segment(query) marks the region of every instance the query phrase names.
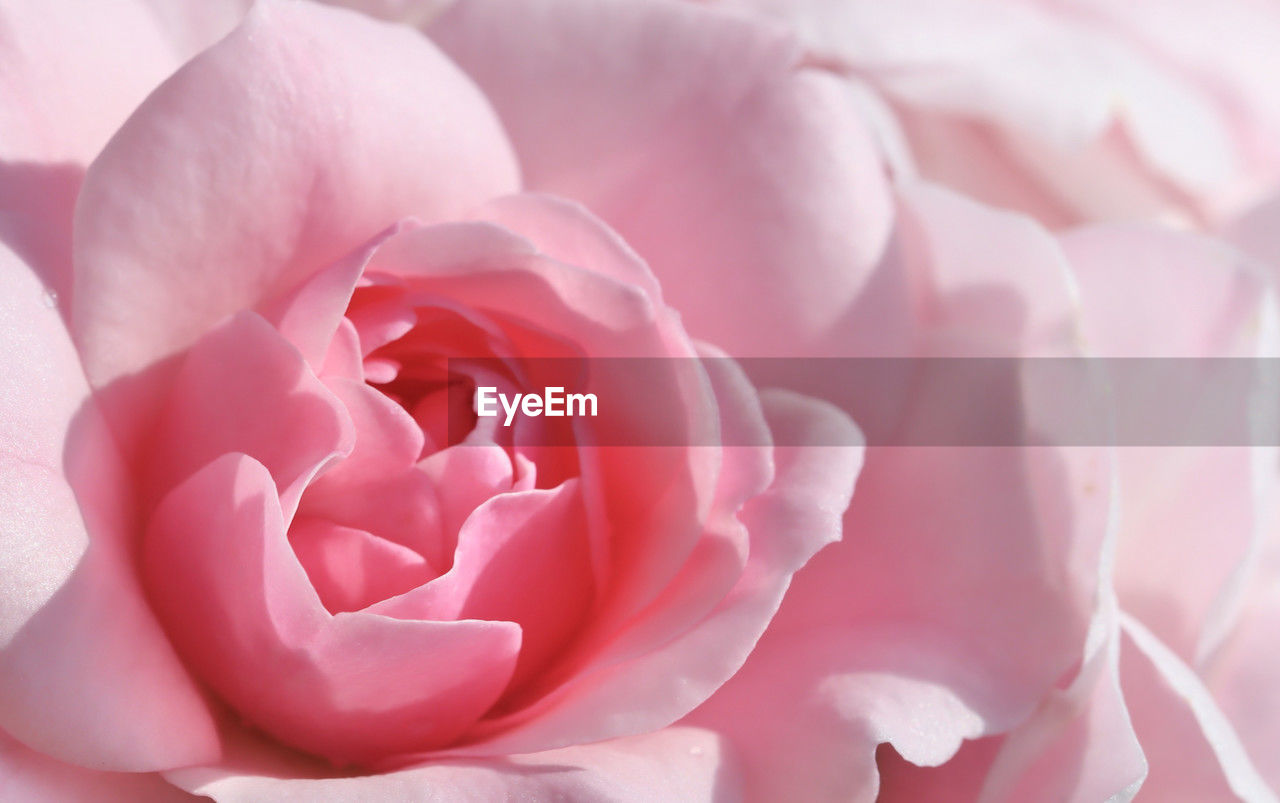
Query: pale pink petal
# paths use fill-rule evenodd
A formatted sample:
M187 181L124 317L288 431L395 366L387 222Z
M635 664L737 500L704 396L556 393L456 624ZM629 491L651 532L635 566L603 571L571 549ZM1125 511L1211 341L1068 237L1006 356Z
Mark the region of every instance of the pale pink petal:
M1129 800L1146 776L1148 767L1130 721L1121 690L1118 668L1119 630L1113 595L1108 591L1100 598L1082 668L1067 688L1050 690L1030 718L1006 734L968 741L942 766L917 767L899 758L896 752L882 748L877 763L882 777L878 801L908 801L962 797L985 803L1001 801L1056 800L1083 803Z
M759 390L753 386L739 364L722 351L708 344L698 343L697 350L712 386L718 407L722 458L713 515L735 516L742 505L769 488L775 478L777 469L774 451L767 445L778 439L769 427ZM789 436L795 432L780 433Z
M955 667L936 667L938 672L959 671L958 681L975 669L962 662L978 660L991 684L982 695L967 695L991 723L1017 721L1079 656L1097 581L1097 567L1107 515L1106 461L1087 450L888 447L873 449L845 525L846 539L814 560L790 595L781 616L793 627L842 621L878 630L892 625L898 641L926 643L948 633L970 651ZM917 189L902 216L913 227L915 248L903 252L904 269L918 277L915 328L921 353L955 355L1063 353L1074 337L1072 300L1065 262L1051 238L1023 219L990 211L946 193ZM930 417L932 410L910 410L911 417Z
M4 346L0 351L3 367L0 373L0 408L5 412L0 418L0 441L5 459L40 467L60 477L69 428L89 394L75 351L52 298L36 273L4 243L0 242L0 280L3 284L0 296L0 323Z
M579 203L553 196L529 193L492 200L473 213L477 218L494 222L536 244L540 252L561 262L590 268L625 283L641 287L655 300L661 299L661 290L657 281L642 260L619 235L604 225L589 211Z
M11 801L57 801L61 803L177 803L181 801L194 802L196 797L167 782L156 773L124 773L100 771L63 763L34 751L0 732L0 799Z
M399 227L392 227L366 245L343 257L277 297L264 300L257 305L257 311L300 351L313 368L319 369L348 307L357 281L377 245Z
M133 575L132 557L124 540L131 522L125 511L130 492L125 471L98 411L93 406L71 341L43 286L12 253L0 248L0 405L0 561L0 727L45 754L88 766L126 770L153 770L216 758L218 747L211 717L201 696L172 651Z
M365 531L408 548L425 558L434 575L448 566L452 540L441 524L437 489L428 475L417 466L405 470L355 483L322 483L318 479L302 498L298 511L299 515L322 518L343 526Z
M1254 477L1258 467L1249 447L1211 448L1130 447L1119 450L1119 487L1122 497L1120 535L1116 553L1116 587L1123 608L1152 630L1185 661L1194 662L1214 649L1234 616L1234 589L1262 534L1255 494L1261 489Z
M1280 272L1280 195L1276 195L1251 210L1233 223L1226 234L1229 240L1247 253L1269 265L1273 271Z
M1180 795L1187 799L1234 795L1248 799L1275 800L1248 759L1271 756L1271 732L1257 726L1271 680L1261 680L1268 653L1250 650L1248 631L1267 615L1245 591L1256 574L1273 526L1270 516L1277 490L1273 448L1171 448L1119 449L1121 507L1115 583L1128 615L1122 669L1135 727L1152 766L1145 792L1160 799ZM1139 228L1110 226L1075 232L1063 240L1080 283L1088 344L1103 356L1275 357L1275 304L1264 273L1242 255L1214 241ZM1233 704L1219 711L1210 694ZM1250 727L1239 736L1233 731L1237 720ZM1141 408L1134 415L1152 415Z
M327 4L352 9L384 20L412 25L420 25L425 24L448 7L454 0L321 0Z
M1131 617L1122 619L1124 637L1121 656L1121 682L1136 732L1151 768L1142 793L1153 800L1216 800L1237 799L1254 803L1274 803L1277 798L1253 765L1232 726L1194 671L1147 629Z
M896 237L901 243L894 268L911 277L914 295L909 322L915 331L916 353L931 356L1056 356L1075 353L1079 327L1070 269L1059 246L1046 231L1024 216L987 207L952 191L922 183L900 189L900 225Z
M693 718L711 717L743 755L750 800L769 801L781 796L816 801L912 801L966 799L983 801L1066 800L1088 803L1124 797L1146 772L1121 699L1113 657L1100 660L1067 691L1052 691L1033 718L1006 736L977 737L984 729L966 697L982 683L976 676L959 685L954 675L943 684L932 681L939 663L953 663L964 647L940 641L930 652L886 632L831 627L772 642Z
M593 345L592 339L643 327L655 318L654 303L640 288L584 266L556 263L540 254L533 243L497 225L480 221L410 228L388 240L375 255L369 269L402 277L415 289L446 297L456 304L485 313L510 316L576 344ZM535 351L530 356L556 356ZM609 356L637 356L616 353Z
M1099 558L1095 567L1097 581L1094 608L1081 656L1081 668L1064 688L1049 689L1032 715L1010 732L966 742L952 758L938 768L915 767L899 759L896 752L882 751L879 767L882 773L881 799L889 800L914 800L960 793L981 803L1029 800L1060 800L1080 803L1103 800L1127 801L1147 774L1147 765L1131 723L1120 686L1118 662L1120 638L1118 613L1114 592L1110 587L1118 505L1109 506ZM1076 459L1101 456L1113 468L1103 476L1115 477L1115 450L1081 449ZM1111 482L1106 494L1114 499L1115 483Z
M1115 581L1122 609L1139 619L1184 660L1194 662L1211 651L1229 627L1237 605L1239 580L1266 533L1265 507L1259 498L1277 494L1277 477L1260 449L1228 446L1178 448L1158 447L1119 449L1120 518ZM1141 227L1100 226L1067 234L1062 241L1080 288L1086 344L1095 355L1106 357L1265 357L1280 354L1280 340L1274 331L1275 303L1262 275L1241 255L1216 241ZM1156 412L1148 407L1118 410L1119 427L1129 427ZM1138 370L1110 363L1115 372Z
M1280 743L1280 686L1276 682L1280 659L1280 645L1275 634L1280 633L1280 587L1275 584L1274 564L1272 574L1264 576L1269 580L1237 623L1233 632L1202 671L1205 682L1224 713L1230 720L1254 764L1273 790L1280 790L1280 753L1274 747Z
M186 769L167 774L175 783L194 792L212 795L227 803L281 803L285 801L341 803L355 799L384 800L414 800L426 795L440 803L467 803L480 800L513 800L616 801L620 803L650 803L654 801L740 800L742 789L736 775L731 745L707 730L677 727L642 735L536 753L463 760L436 759L417 767L377 775L348 778L309 778L288 765L247 766L224 769Z
M352 451L356 436L351 417L339 399L318 380L297 351L257 314L241 313L206 334L184 357L156 427L149 458L148 501L153 504L197 470L227 453L245 453L266 466L276 481L287 516L291 517L305 488L323 465Z
M923 177L945 182L990 203L1011 204L1053 226L1095 219L1168 216L1199 221L1250 172L1250 144L1240 140L1233 107L1193 70L1179 71L1141 45L1061 3L1016 3L956 0L909 0L888 4L867 0L734 0L736 4L787 20L819 58L884 93L897 111ZM1155 14L1162 23L1174 15L1191 28L1198 14L1162 8Z
M148 587L175 643L195 672L245 718L289 745L326 757L337 764L375 761L395 753L430 749L455 738L497 700L509 679L520 645L519 627L505 622L411 622L357 612L328 615L286 540L283 518L271 477L262 465L243 455L226 455L195 474L166 498L150 522L144 558Z
M68 164L6 163L0 160L0 239L28 264L48 289L50 297L65 318L69 318L72 280L72 224L75 204L85 170L77 165Z
M888 742L909 762L933 765L949 760L964 740L1008 730L1027 718L1051 689L1078 666L1094 605L1108 509L1106 460L1090 451L1043 448L872 448L844 524L844 539L819 554L798 575L771 626L744 667L694 716L697 723L720 729L741 749L750 786L765 800L794 793L820 800L874 797L877 786L874 756L877 743ZM902 333L884 345L890 355L906 353L958 356L1070 353L1075 334L1069 273L1053 238L1023 218L987 209L947 192L920 186L904 192L889 270L910 291ZM907 422L930 418L935 411L909 409ZM892 401L895 388L875 388Z
M879 787L862 791L867 800L886 801L923 801L957 799L977 801L994 756L1000 747L1000 738L992 736L965 742L952 758L940 766L918 766L901 757L888 743L883 745L876 751L876 769L879 774Z
M1068 267L1055 241L1039 226L1021 214L1004 212L929 182L907 181L899 188L893 236L864 293L831 329L819 348L806 356L927 357L1012 356L1018 354L1060 356L1073 352L1077 331ZM906 403L896 389L881 387L870 401L893 410Z
M176 55L184 61L210 46L229 33L253 5L254 0L217 0L199 3L170 3L165 0L141 0L141 4L147 8L165 32Z
M952 667L965 661L964 647L939 634L924 644L914 643L912 635L898 636L892 627L876 630L836 626L795 633L769 631L743 668L685 721L723 733L742 757L743 775L752 800L873 801L878 787L874 758L876 744L889 741L911 762L934 765L950 759L963 739L981 735L985 725L968 700L977 688L978 677L963 678ZM948 668L949 676L938 677L941 668ZM828 604L839 606L834 594ZM803 572L795 582L804 582Z
M694 4L635 3L463 0L436 19L427 31L484 89L507 128L520 159L527 189L573 198L601 217L646 259L692 334L740 356L803 353L856 298L885 243L893 210L872 138L837 77L801 66L799 47L774 29Z
M897 111L900 124L913 152L921 154L922 170L930 180L963 191L966 195L996 207L1021 210L1046 226L1057 227L1070 225L1078 219L1079 213L1068 200L1060 197L1021 164L1012 158L1007 140L991 125L965 117L958 118L947 113L899 107ZM1134 199L1126 197L1125 202L1133 205Z
M1133 728L1120 686L1118 666L1119 637L1112 617L1105 647L1097 651L1067 689L1051 691L1033 717L1000 740L998 755L982 777L982 803L998 801L1057 800L1085 803L1102 800L1127 801L1147 776L1147 763Z
M1259 341L1257 326L1266 296L1266 277L1247 262L1243 255L1218 240L1143 226L1114 224L1088 227L1063 235L1061 242L1081 291L1084 329L1090 351L1103 357L1205 357L1254 356Z
M306 3L262 2L233 34L186 66L148 99L91 167L81 194L76 218L74 330L91 382L100 387L187 346L222 317L276 296L353 251L407 215L427 220L453 217L488 197L513 191L517 181L515 164L498 123L476 88L420 34L351 13ZM114 418L138 420L151 412L155 390L142 385Z
M7 161L70 162L87 166L117 129L149 93L188 59L232 29L249 5L249 0L214 0L198 3L167 3L144 0L105 0L89 4L48 3L37 0L7 0L0 9L0 95L7 100L0 108L0 159Z
M1172 0L1155 6L1142 3L1114 3L1103 0L1070 0L1058 7L1070 16L1150 57L1151 61L1177 80L1213 101L1246 170L1215 199L1223 212L1254 202L1260 192L1271 192L1280 173L1280 109L1274 101L1274 80L1280 69L1280 57L1273 45L1280 36L1280 7L1270 0L1240 0L1208 5L1192 0ZM1165 169L1173 171L1197 168L1196 153L1160 147L1162 142L1181 137L1180 125L1142 132L1154 159Z

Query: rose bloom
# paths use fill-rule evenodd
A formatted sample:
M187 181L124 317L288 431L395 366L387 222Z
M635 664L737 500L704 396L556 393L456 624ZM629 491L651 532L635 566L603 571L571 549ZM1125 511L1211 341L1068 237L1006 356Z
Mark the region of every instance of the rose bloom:
M889 799L1125 799L1180 800L1275 800L1280 778L1274 747L1280 725L1280 704L1274 679L1280 658L1273 636L1280 604L1280 548L1276 504L1280 460L1274 446L1120 446L1109 454L1109 503L1100 570L1101 591L1079 674L1045 697L1036 713L1007 734L970 741L938 768L921 768L882 754L882 796ZM1080 304L1078 324L1086 353L1106 357L1275 357L1280 346L1273 269L1222 242L1139 226L1108 224L1076 230L1057 239L1058 253L1070 266Z
M302 2L0 4L0 586L0 798L18 800L781 800L1056 800L1275 799L1277 767L1275 457L1270 450L859 446L856 425L832 405L783 389L756 388L726 360L710 360L692 380L677 369L698 357L1269 356L1278 337L1268 260L1280 265L1265 210L1232 233L1239 247L1147 227L1107 225L1058 234L980 200L1032 211L1053 226L1111 214L1083 202L1063 217L957 181L979 201L916 179L903 165L980 158L944 119L937 138L894 134L906 104L808 36L747 13L685 2L578 0L342 3L366 14ZM593 432L643 437L653 424L639 404L576 423L562 446L483 420L454 433L474 386L536 391L538 357L673 357L655 392L672 401L688 445L596 446ZM1080 191L1120 199L1103 179L1139 184L1139 214L1208 215L1219 197L1147 196L1148 171L1072 171ZM957 412L929 407L908 388L867 388L908 433ZM1015 103L999 119L1035 127L1045 115ZM889 10L861 30L897 43ZM1170 170L1199 165L1152 144ZM1061 74L1017 73L1043 90ZM963 58L936 74L967 81ZM718 430L723 447L691 436Z
M1273 88L1280 74L1280 6L1270 0L1119 2L1110 0L907 0L887 4L873 0L716 0L747 8L794 26L817 58L848 78L850 91L873 109L898 170L942 182L995 205L1022 210L1052 227L1115 219L1150 219L1215 229L1256 203L1280 178L1280 107Z

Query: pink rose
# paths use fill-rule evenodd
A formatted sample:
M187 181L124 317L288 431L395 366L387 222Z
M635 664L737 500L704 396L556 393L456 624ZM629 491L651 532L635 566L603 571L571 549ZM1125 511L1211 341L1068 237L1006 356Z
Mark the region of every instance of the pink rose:
M1143 217L1216 225L1274 186L1276 120L1259 100L1265 47L1225 56L1188 35L1203 11L1180 4L1164 28L1135 13L1057 4L749 4L789 23L687 0L334 0L363 14L292 0L167 4L121 0L96 5L0 4L0 472L0 799L469 800L1128 800L1140 786L1159 798L1274 800L1276 729L1274 449L1076 446L868 446L841 410L795 391L753 386L731 358L988 358L1271 355L1277 335L1270 265L1280 265L1273 205L1235 224L1228 244L1142 225L1045 230L1094 218ZM603 414L588 420L478 417L476 390L537 391L558 376L546 357L590 367ZM856 406L900 436L981 422L984 412L911 383L868 386ZM1234 39L1265 41L1272 12L1240 3L1215 21ZM1018 397L1033 433L1044 398ZM611 369L617 358L650 357L643 373Z
M969 754L967 744L990 745L1029 720L1060 688L1081 674L1081 663L1097 649L1088 637L1106 586L1098 570L1107 550L1110 469L1105 449L1086 447L926 446L871 446L845 524L845 539L822 551L796 578L779 612L743 668L688 720L732 735L756 799L855 800L894 799L900 764L932 767ZM904 188L899 195L895 231L862 315L884 314L884 326L856 347L924 357L1026 357L1079 355L1079 325L1074 283L1053 237L1029 221L927 185ZM1116 794L1142 775L1072 777L1072 757L1049 756L1024 772L1045 791L1038 799L1064 799L1092 782ZM909 402L902 427L927 426L949 411ZM1101 728L1125 735L1123 703ZM1018 760L1040 757L1042 744L1010 748ZM932 798L905 794L902 799L952 799L950 792L936 790Z
M945 183L992 204L1023 210L1053 228L1104 219L1159 219L1199 226L1218 226L1255 202L1280 179L1280 109L1273 90L1280 63L1274 44L1280 36L1280 7L1269 0L1122 2L1107 0L910 0L903 2L803 0L732 0L794 25L817 57L847 75L852 93L874 108L899 170Z
M1275 497L1279 476L1273 435L1260 446L1122 446L1112 451L1104 485L1090 490L1095 497L1111 497L1095 611L1079 672L1045 697L1034 714L1009 733L968 743L938 768L915 768L893 755L880 760L885 800L935 799L957 794L982 800L1060 799L1086 801L1131 797L1136 791L1157 800L1274 800L1280 779L1274 748L1280 713L1273 682L1280 658L1270 638L1277 610ZM1257 263L1220 242L1156 229L1112 224L1075 230L1059 238L1059 247L1079 287L1081 339L1088 353L1104 357L1273 358L1280 346L1274 281ZM1112 371L1133 370L1111 362Z
M0 652L0 721L16 796L44 798L91 786L121 798L188 791L224 799L418 797L430 788L461 798L495 794L653 798L710 795L731 763L721 733L676 723L734 674L767 626L794 572L839 533L862 455L851 423L830 406L782 391L758 392L722 360L688 377L677 368L716 350L691 338L680 313L703 333L760 338L758 309L772 308L796 334L809 322L786 314L813 307L845 266L873 261L884 231L834 231L829 224L871 199L883 230L890 205L869 146L834 173L821 157L863 136L856 117L821 102L828 87L797 68L798 50L765 28L682 6L545 5L544 31L495 67L537 67L542 42L611 25L613 42L585 36L602 66L579 91L599 112L540 135L493 113L502 104L420 34L306 3L262 2L229 36L166 79L123 121L136 95L56 95L69 108L15 107L4 145L14 171L5 208L3 438L3 648ZM517 391L539 385L535 357L668 357L669 375L647 374L690 430L719 429L733 445L593 446L593 439L652 425L640 405L614 407L574 430L580 448L531 443L531 430L477 420L463 444L446 425L482 383ZM440 22L455 53L480 43L500 5L476 4ZM630 244L573 200L560 180L606 214L630 205L638 234ZM727 309L707 299L707 282L724 282L777 303ZM107 41L182 51L165 25L148 25ZM19 53L17 79L37 99L50 63ZM43 131L84 115L99 127L57 142ZM37 16L23 8L4 17L24 37L38 35ZM645 245L674 280L662 285L630 245ZM763 145L795 161L782 173L754 158ZM715 156L720 168L673 185L696 161ZM707 57L730 60L693 83L686 76ZM38 208L20 207L18 194L44 194ZM809 260L813 273L797 276L784 266ZM538 19L510 22L523 38ZM649 82L655 67L680 80ZM90 20L52 21L75 31Z

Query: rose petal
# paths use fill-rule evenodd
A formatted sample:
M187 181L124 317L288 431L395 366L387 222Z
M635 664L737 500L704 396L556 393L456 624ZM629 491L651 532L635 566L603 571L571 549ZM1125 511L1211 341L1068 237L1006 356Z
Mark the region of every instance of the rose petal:
M966 742L952 758L938 768L915 767L902 760L881 760L882 785L879 796L887 800L915 800L963 789L966 796L985 803L1039 799L1086 802L1100 800L1128 801L1147 774L1147 764L1130 722L1120 686L1118 660L1120 639L1118 609L1110 582L1119 505L1110 505L1100 559L1097 564L1098 593L1082 656L1082 667L1066 688L1049 690L1031 717L1007 734ZM1113 468L1117 462L1113 449L1100 454ZM1114 482L1106 493L1115 494Z
M1196 674L1150 631L1129 616L1121 619L1125 637L1121 660L1121 681L1135 729L1151 768L1142 792L1154 799L1166 799L1272 801L1278 799L1249 759L1234 730Z
M0 111L0 228L9 244L27 259L57 296L59 307L69 318L71 298L71 219L85 168L146 95L187 60L234 28L249 6L251 0L212 0L200 3L156 3L145 0L108 0L85 7L15 0L0 8L0 95L7 99Z
M171 780L193 792L215 796L219 801L315 801L319 803L341 803L357 798L384 800L416 799L428 789L433 801L456 803L490 799L616 801L623 803L644 803L657 800L737 800L742 796L729 746L711 732L693 728L668 728L654 733L538 753L504 756L500 759L434 760L421 766L372 776L313 779L286 765L232 767L228 769L186 769L168 774Z
M871 788L863 794L867 799L887 802L944 799L951 796L968 800L978 800L993 758L1000 745L1000 737L987 737L966 742L953 757L941 766L918 766L901 757L889 744L882 745L876 752L876 768L879 774L879 788Z
M68 164L8 163L0 161L0 239L27 263L45 285L50 297L66 320L69 316L72 278L71 242L74 208L84 175L83 167Z
M745 503L767 490L774 480L776 467L770 433L758 393L737 365L723 353L703 344L698 347L718 404L721 441L730 444L758 444L721 446L718 480L715 497L707 517L705 529L689 558L659 598L628 625L626 633L593 659L597 666L624 660L642 654L666 642L674 634L695 626L721 602L741 577L751 550L751 535L739 516Z
M322 379L329 380L335 377L340 377L357 381L364 381L364 373L359 335L349 320L340 321L318 373Z
M388 397L364 383L345 379L331 380L330 387L355 426L354 450L310 483L300 503L299 512L369 533L411 549L426 559L434 575L448 568L453 534L444 532L440 520L440 490L416 464L424 443L423 432L406 411Z
M169 645L137 583L125 539L129 531L127 475L98 411L93 406L71 341L56 310L46 300L44 287L12 253L0 248L0 410L0 581L0 727L46 755L88 766L124 770L156 770L216 758L218 747L209 710Z
M1007 730L1024 720L1079 661L1095 602L1109 503L1107 462L1089 450L914 447L872 448L844 524L845 539L822 552L797 575L777 616L742 670L693 715L694 722L723 732L742 750L748 785L766 799L796 792L820 799L875 795L875 744L887 741L909 762L935 764L948 760L966 739ZM1025 220L930 187L904 190L895 246L886 257L886 274L910 290L904 337L891 339L885 348L926 355L1068 354L1075 337L1070 278L1061 252L1048 234ZM875 388L892 403L900 389ZM907 408L908 422L932 411Z
M420 468L436 489L440 507L442 532L456 545L456 536L466 518L482 503L496 494L511 490L522 490L514 486L512 458L503 448L495 445L474 445L466 444L435 452L420 463Z
M999 741L999 751L981 776L982 802L1056 799L1084 803L1101 800L1127 800L1147 776L1147 763L1132 726L1120 686L1118 667L1119 638L1113 617L1106 645L1095 653L1068 689L1051 691L1032 718ZM945 779L950 763L939 770Z
M520 628L507 622L410 622L363 613L327 614L287 542L282 515L270 475L263 466L245 455L226 455L199 471L166 498L150 522L144 559L147 582L172 638L195 671L245 718L290 745L324 756L337 763L376 761L396 753L427 749L450 741L492 705L507 684L519 650Z
M1082 295L1083 325L1090 349L1103 357L1187 357L1254 356L1259 334L1256 328L1267 295L1266 278L1235 251L1217 240L1143 226L1115 224L1084 228L1063 236L1061 242Z
M914 295L910 323L914 330L917 353L929 356L1056 356L1075 354L1078 346L1079 324L1071 271L1058 243L1043 229L1021 215L987 207L961 195L926 183L904 187L900 192L900 226L896 236L902 244L894 268L914 278Z
M371 289L382 291L372 297L368 294L357 296L346 312L346 317L358 332L362 355L367 356L372 352L410 332L417 321L417 313L401 287L393 286Z
M1273 78L1280 69L1280 60L1272 44L1280 35L1280 10L1266 0L1238 0L1211 8L1193 0L1162 3L1158 9L1140 4L1118 4L1095 0L1073 0L1065 7L1072 15L1150 58L1160 69L1213 102L1232 139L1232 144L1248 169L1220 199L1227 211L1255 198L1259 191L1270 191L1280 171L1280 111L1273 102ZM1156 164L1171 171L1196 171L1199 167L1196 153L1159 146L1162 141L1182 139L1183 131L1154 128L1141 132ZM1231 47L1217 46L1222 41L1230 41ZM1215 36L1204 36L1206 30L1212 30Z
M431 18L443 11L454 0L323 0L326 4L357 10L381 19L413 25L419 25L429 22Z
M375 256L369 270L398 276L415 292L446 297L494 320L523 357L645 357L653 369L637 373L615 358L592 362L590 379L614 399L590 425L605 434L602 442L645 443L644 437L671 438L693 433L694 440L714 419L712 400L696 377L695 352L676 320L639 286L618 281L610 271L561 263L538 252L532 243L493 223L467 222L410 228L387 241ZM605 446L589 453L607 498L603 503L609 522L592 522L592 569L602 578L612 565L623 582L615 582L618 616L629 615L645 604L678 572L701 532L700 515L714 493L715 469L711 450ZM654 416L645 400L662 400L669 410L672 398L684 402L677 416ZM551 469L565 459L561 453L539 462L539 483L559 482ZM524 363L535 368L536 359Z
M361 610L376 602L399 595L431 579L431 569L422 556L406 547L370 534L320 519L299 517L289 528L289 541L325 608L332 613Z
M70 162L87 165L146 95L188 59L232 29L249 4L248 0L216 0L195 4L169 4L132 0L109 0L85 6L17 0L0 8L0 94L7 99L0 109L0 159L12 161Z
M524 722L458 754L519 751L582 742L653 729L683 716L736 672L773 616L794 572L823 546L840 537L840 515L848 502L861 462L861 447L827 445L857 443L857 433L847 418L825 404L781 392L769 397L765 409L771 429L785 442L797 445L778 451L776 476L768 491L752 500L740 515L751 537L749 559L739 582L702 621L660 647L620 661L589 667L518 718Z
M654 319L653 303L638 287L618 281L587 266L573 266L555 263L539 254L534 244L497 225L477 221L411 228L387 241L375 256L371 268L405 278L415 288L432 292L468 308L511 315L576 343L591 344L591 336L634 329ZM534 351L532 356L555 356Z
M1070 198L1062 198L1012 155L1009 143L994 126L966 117L956 117L947 113L898 106L897 118L913 152L921 154L921 171L932 181L961 190L975 199L996 207L1022 211L1049 227L1066 227L1076 222L1081 215ZM1163 200L1141 186L1116 189L1114 180L1109 188L1116 192L1123 207L1147 209L1157 206Z
M276 481L287 516L291 518L301 495L317 471L332 459L352 453L355 435L352 419L342 404L311 372L298 352L258 315L247 312L235 316L203 337L185 356L156 429L150 459L152 504L198 469L227 453L246 453L268 467Z
M149 773L123 773L99 771L63 763L34 751L0 732L0 796L7 800L22 801L58 801L62 803L173 803L197 800L194 796L168 783L160 775Z
M330 492L339 493L341 487L357 483L364 479L375 479L394 472L406 470L417 461L422 451L424 439L421 430L405 410L388 397L364 383L351 380L335 380L328 385L355 423L356 438L352 452L311 486L318 493Z
M342 258L275 298L265 300L258 305L258 312L276 327L286 339L301 351L308 363L318 370L321 366L351 300L353 290L367 262L378 245L399 227L393 227L367 245Z
M528 193L492 200L474 213L477 218L494 222L536 244L540 252L562 263L590 268L625 283L642 288L654 300L661 299L661 290L656 279L641 259L624 240L579 203L549 195Z
M1226 233L1227 238L1247 253L1260 260L1270 267L1273 272L1280 272L1280 227L1277 223L1280 219L1280 194L1255 207L1232 224Z
M1280 789L1280 757L1274 748L1280 738L1280 690L1275 681L1276 667L1280 665L1280 653L1275 634L1280 631L1280 591L1273 571L1258 578L1258 596L1252 599L1232 633L1203 670L1205 681L1225 715L1229 718L1254 764L1273 789Z
M1121 516L1115 580L1122 608L1139 619L1187 662L1208 654L1226 631L1238 607L1238 580L1267 533L1266 500L1280 490L1273 457L1257 447L1127 448L1119 450ZM1188 235L1118 225L1079 230L1062 239L1079 284L1087 342L1096 355L1115 358L1144 357L1211 358L1275 357L1280 351L1280 337L1275 333L1276 302L1260 274L1240 255L1215 241ZM1143 408L1119 410L1120 426L1153 413Z
M461 526L452 566L446 574L400 597L375 605L370 612L405 619L438 620L470 619L511 621L520 625L522 633L521 656L511 686L516 687L532 673L545 666L590 613L594 594L583 504L576 481L570 481L553 490L535 490L497 495L477 507Z
M923 646L890 631L828 626L801 633L768 633L742 669L685 721L724 734L742 757L744 782L758 801L780 797L819 801L874 800L878 783L873 758L877 742L890 742L913 763L937 764L951 757L962 739L981 735L984 724L968 700L974 687L973 678L962 684L953 668L948 677L939 677L939 667L951 667L965 659L963 648L939 635Z
M482 87L509 131L524 172L526 188L576 199L601 217L646 259L692 334L740 356L803 353L857 295L885 243L893 210L873 141L837 78L801 67L796 43L765 27L694 4L662 3L621 4L584 0L519 3L467 0L452 5L427 31Z
M1095 219L1176 214L1195 220L1249 170L1233 120L1237 113L1189 69L1190 76L1171 69L1145 45L1123 41L1095 14L1050 3L970 3L957 0L907 0L890 6L868 0L850 2L742 0L738 3L785 19L798 29L816 55L879 89L893 101L924 177L947 182L981 200L1038 214L1043 222L1060 225ZM1187 15L1161 7L1157 24L1142 24L1143 32L1166 27L1172 17L1190 21Z
M428 220L454 216L486 198L513 190L517 173L504 137L484 100L464 76L418 34L347 12L304 3L260 2L236 32L185 67L147 100L93 165L81 193L76 222L74 328L89 378L98 388L189 345L223 316L277 295L345 256L406 215ZM145 386L109 410L127 445L136 433L124 423L146 420L156 391Z

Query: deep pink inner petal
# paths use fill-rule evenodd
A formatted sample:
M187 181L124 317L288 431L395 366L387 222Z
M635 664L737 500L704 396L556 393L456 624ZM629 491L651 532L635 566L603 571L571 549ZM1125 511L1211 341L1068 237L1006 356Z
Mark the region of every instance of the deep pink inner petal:
M286 514L290 516L307 484L318 469L327 462L351 451L355 437L351 419L343 405L311 372L299 352L257 314L241 312L210 332L187 352L155 431L149 469L147 495L153 503L186 477L221 455L234 452L247 454L266 466L275 480Z
M401 594L430 580L434 573L421 555L403 546L363 531L341 526L322 519L298 518L291 525L288 533L289 541L326 609L333 613L359 610L381 600Z
M284 521L269 472L250 457L228 454L200 470L165 498L149 525L143 566L150 591L179 650L200 677L251 722L285 742L341 763L366 763L398 753L430 749L452 741L491 706L508 683L520 650L520 627L503 621L428 622L399 620L364 613L328 614L286 540Z
M549 491L536 490L498 495L476 508L460 530L454 564L448 573L402 597L374 607L371 612L403 618L434 620L473 619L514 621L521 626L524 637L514 685L547 663L570 635L577 630L591 606L593 591L582 501L577 483L571 482Z

